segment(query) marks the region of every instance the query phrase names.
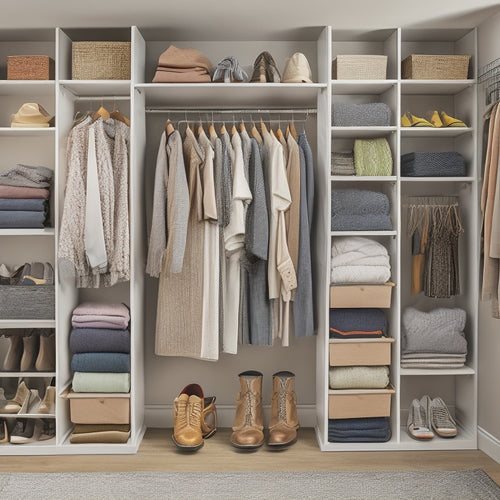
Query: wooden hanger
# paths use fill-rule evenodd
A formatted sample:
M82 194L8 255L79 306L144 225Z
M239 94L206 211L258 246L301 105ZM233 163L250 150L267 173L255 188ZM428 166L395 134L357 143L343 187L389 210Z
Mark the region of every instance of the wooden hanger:
M89 116L90 116L90 112L88 110L87 112L83 114L79 111L77 111L74 116L73 122L72 124L72 128L82 122Z
M169 120L167 120L165 130L166 128L166 132L168 136L169 135L175 131L174 127L171 121Z
M255 123L254 122L251 131L251 135L260 143L262 143L262 138L259 132L256 127Z
M217 137L217 136L214 125L212 122L209 127L209 135L212 137Z
M201 121L198 127L197 132L198 137L205 132L204 131Z
M290 132L294 138L296 141L297 139L297 134L294 123L292 120L289 125Z
M93 114L93 116L92 117L94 121L98 119L100 116L105 121L109 119L110 118L110 114L107 110L107 109L102 106Z
M264 122L261 120L260 124L261 128L261 131L262 133L267 132L267 128Z
M115 119L124 123L128 126L130 127L130 119L125 116L117 109L110 114L111 118Z
M242 133L245 131L245 125L243 121L241 121L238 127L241 134Z
M223 123L221 127L220 132L221 134L225 134L226 132L225 124Z
M234 135L237 131L235 124L233 124L231 128L231 135Z

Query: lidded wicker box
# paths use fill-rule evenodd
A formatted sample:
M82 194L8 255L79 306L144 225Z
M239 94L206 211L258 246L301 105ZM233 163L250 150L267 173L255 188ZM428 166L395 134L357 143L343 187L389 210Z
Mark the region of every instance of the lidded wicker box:
M411 54L402 61L402 79L432 79L443 80L464 79L468 78L470 55L442 55L420 54Z
M131 42L103 41L79 41L77 42L72 42L72 79L79 80L109 79L114 80L126 80L130 79L131 69Z
M54 80L54 60L48 56L44 55L17 55L13 56L7 56L7 80Z
M363 80L386 79L387 71L387 56L383 55L338 55L332 62L332 78L340 80L352 79L353 80Z

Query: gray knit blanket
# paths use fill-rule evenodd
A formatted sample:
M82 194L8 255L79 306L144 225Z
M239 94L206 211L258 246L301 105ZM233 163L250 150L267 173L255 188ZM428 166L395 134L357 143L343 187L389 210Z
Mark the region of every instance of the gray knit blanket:
M413 152L405 154L401 156L401 175L411 177L441 177L456 176L458 177L466 175L466 169L464 159L462 155L454 150L450 152Z
M466 321L466 315L465 311L459 308L438 308L428 312L424 312L408 306L403 313L402 353L414 353L418 352L452 354L467 354L467 343L464 332Z
M389 126L391 118L391 111L388 105L384 103L377 103L359 104L338 102L332 104L332 126Z
M53 171L47 167L39 166L30 166L18 164L16 166L4 172L0 173L0 185L18 186L22 187L41 188L46 188L50 187L53 175Z

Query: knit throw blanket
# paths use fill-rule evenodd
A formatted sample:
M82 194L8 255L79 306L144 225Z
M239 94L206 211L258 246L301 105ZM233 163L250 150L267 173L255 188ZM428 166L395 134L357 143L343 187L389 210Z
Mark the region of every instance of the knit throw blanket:
M16 166L4 172L0 173L0 185L5 185L35 188L46 188L50 187L53 175L53 171L51 169L41 166L30 166L18 164Z
M357 176L388 176L392 174L393 166L393 162L391 150L388 142L386 138L374 138L370 139L356 139L354 143L354 163Z
M467 343L464 332L466 321L466 314L464 310L457 308L438 308L428 312L420 311L412 307L407 307L404 312L403 317L402 348L403 353L425 352L430 353L467 354Z
M388 105L384 103L376 103L358 104L338 102L332 104L332 126L389 126L391 118L391 111Z
M329 383L330 389L384 389L389 383L389 367L385 366L343 366L341 367L331 367L329 370Z
M130 373L130 354L118 353L89 352L87 353L82 353L74 354L71 361L71 371L76 372L100 372L105 373L109 372L116 373Z
M450 152L413 152L405 154L401 156L401 175L411 177L430 177L435 176L439 177L452 176L466 176L466 169L464 159L462 155L454 150Z
M126 329L130 320L129 308L123 304L91 303L82 303L73 311L72 324L73 328L98 328L121 329Z
M110 373L88 372L75 372L73 378L72 387L75 392L81 392L90 393L94 392L99 393L128 393L130 390L130 373Z

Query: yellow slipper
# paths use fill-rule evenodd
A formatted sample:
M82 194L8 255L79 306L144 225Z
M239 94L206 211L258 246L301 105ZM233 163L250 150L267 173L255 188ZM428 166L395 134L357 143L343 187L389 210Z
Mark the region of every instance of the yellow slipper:
M441 113L441 119L444 127L466 127L468 126L461 120L448 115L443 111Z
M404 127L410 127L412 126L411 121L411 116L409 112L407 112L401 116L401 126Z
M438 128L443 127L444 127L444 125L437 110L434 110L430 119L430 121L434 127Z
M413 115L408 112L407 115L408 115L411 122L411 126L414 127L434 127L434 125L430 122L424 118L418 117L414 115Z

